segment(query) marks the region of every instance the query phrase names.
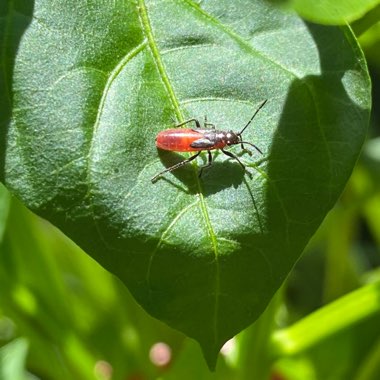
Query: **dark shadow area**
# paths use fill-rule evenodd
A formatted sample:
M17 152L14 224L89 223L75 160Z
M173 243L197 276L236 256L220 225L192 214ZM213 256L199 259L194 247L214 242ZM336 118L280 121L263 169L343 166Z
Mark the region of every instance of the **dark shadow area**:
M13 100L13 77L15 61L19 45L22 37L31 22L34 9L34 0L23 0L15 1L5 0L0 3L0 88L0 180L4 182L5 174L5 166L6 142L8 130L12 116Z
M377 66L373 66L372 67L370 63L368 67L372 81L372 96L373 100L372 105L371 122L371 126L370 137L376 137L380 136L380 71ZM380 42L379 40L378 48L380 49Z
M252 176L253 168L247 168L244 172L239 163L232 158L224 161L221 160L221 155L213 151L213 161L211 166L203 170L200 180L204 196L208 196L216 193L224 189L231 187L237 188L243 181L245 175ZM195 194L199 192L198 186L195 180L194 167L192 163L187 164L171 172L173 175L183 183L183 187L171 181L169 173L165 173L156 181L166 181L176 187L181 191L191 194ZM168 151L158 150L159 157L165 167L168 168L186 159L189 155L183 155ZM207 164L207 153L203 153L195 159L198 166L198 172L202 165ZM252 160L247 153L248 160ZM238 154L239 158L242 156Z
M267 216L267 230L272 232L268 237L271 241L263 241L264 246L272 245L273 249L269 251L270 257L279 286L287 271L291 269L309 240L321 223L329 210L333 207L348 180L365 137L370 111L358 103L366 104L365 88L361 89L360 101L357 89L350 81L358 79L359 63L352 50L354 42L340 28L306 24L318 50L321 75L308 75L301 79L294 80L290 88L277 130L274 135L268 161L269 185L266 192Z

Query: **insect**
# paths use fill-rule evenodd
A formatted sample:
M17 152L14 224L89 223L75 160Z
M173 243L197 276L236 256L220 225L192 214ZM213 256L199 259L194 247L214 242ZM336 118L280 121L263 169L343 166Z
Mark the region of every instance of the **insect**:
M199 173L199 178L203 170L212 164L212 157L211 150L220 149L226 155L237 160L237 161L245 171L245 166L237 156L223 148L233 145L241 144L241 148L245 151L244 144L254 147L258 152L262 154L261 150L257 146L252 143L248 142L242 140L242 135L245 130L250 124L254 118L267 101L266 99L260 105L248 122L240 132L215 130L215 124L208 123L205 117L204 128L201 128L200 122L194 118L185 121L177 125L174 129L170 129L159 132L156 138L156 145L159 149L178 152L197 152L196 154L162 171L153 177L150 181L154 182L165 173L173 171L194 160L203 151L207 151L208 155L208 160L207 164L201 167ZM191 122L195 123L196 129L176 129Z

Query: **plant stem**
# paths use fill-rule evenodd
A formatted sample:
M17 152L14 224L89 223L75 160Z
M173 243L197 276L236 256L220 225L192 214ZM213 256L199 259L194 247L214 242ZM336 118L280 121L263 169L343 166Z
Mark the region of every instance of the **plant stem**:
M380 313L380 282L376 282L365 286L329 304L313 313L291 326L277 331L272 335L272 342L275 353L280 356L294 355L300 353L328 337L333 335L339 331L376 313Z

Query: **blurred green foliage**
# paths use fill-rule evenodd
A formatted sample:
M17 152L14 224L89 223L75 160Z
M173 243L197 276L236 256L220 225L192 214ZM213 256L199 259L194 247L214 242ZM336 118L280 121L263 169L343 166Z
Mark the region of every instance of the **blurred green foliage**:
M377 12L380 10L379 6L380 4L379 0L321 0L317 1L309 0L290 0L290 2L300 15L301 15L306 19L318 23L335 25L344 24L363 18L368 12Z

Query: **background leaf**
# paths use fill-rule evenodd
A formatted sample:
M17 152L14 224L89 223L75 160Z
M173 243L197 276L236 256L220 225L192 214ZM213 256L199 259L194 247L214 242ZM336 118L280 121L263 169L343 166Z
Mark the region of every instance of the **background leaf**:
M318 1L304 0L292 0L292 4L295 10L303 17L308 20L319 23L333 25L342 25L360 18L380 4L379 0L322 0Z
M12 117L1 152L5 152L3 176L7 185L32 209L54 223L105 267L120 278L149 313L199 341L210 365L214 365L216 355L223 343L252 322L259 316L294 264L307 242L336 200L349 176L362 144L367 126L370 100L368 76L362 54L349 30L307 24L295 15L284 13L261 1L204 1L199 5L188 0L162 1L83 4L72 1L54 4L36 1L32 10L33 18L21 39L14 62L14 70L4 70L14 81L8 104L12 107ZM181 159L177 154L156 152L154 141L156 133L172 124L171 118L205 117L223 129L241 129L264 98L269 101L244 136L264 150L264 157L243 155L241 159L249 166L250 175L245 175L236 163L219 155L211 168L198 180L195 164L166 176L154 185L149 181L153 175ZM14 15L11 11L6 18L9 31L13 25ZM8 32L6 42L15 48Z
M20 339L12 342L5 346L0 349L0 380L24 380L28 378L26 374L25 367L25 360L28 349L28 344L26 340Z

